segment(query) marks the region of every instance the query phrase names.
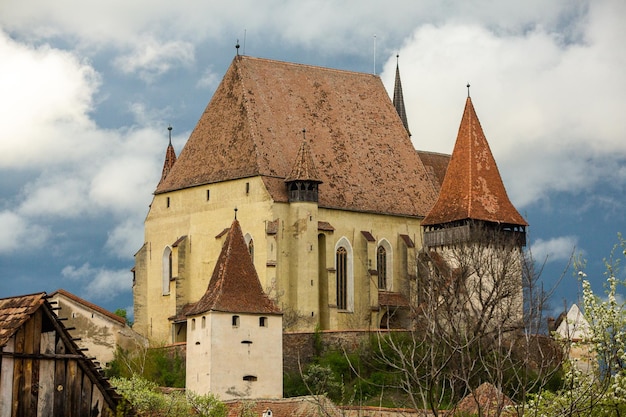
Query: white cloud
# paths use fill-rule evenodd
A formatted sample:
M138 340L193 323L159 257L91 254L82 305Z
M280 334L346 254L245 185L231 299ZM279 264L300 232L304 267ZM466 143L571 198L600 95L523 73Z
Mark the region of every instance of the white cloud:
M546 240L538 239L534 242L532 244L530 249L534 259L541 263L545 260L548 262L563 261L569 260L574 254L578 240L578 238L574 236L563 236Z
M122 259L131 259L140 248L143 243L144 228L143 227L143 217L138 219L129 220L117 225L108 235L106 247L109 251Z
M0 30L0 56L4 57L0 70L0 88L5 98L0 103L0 112L3 116L3 151L0 155L0 168L19 168L37 165L53 165L83 156L91 147L90 138L93 125L88 115L92 109L92 97L99 87L100 81L99 76L91 66L82 62L73 54L45 46L37 48L15 42ZM80 147L75 143L77 139L76 135L80 135Z
M84 297L90 300L107 301L112 299L124 292L129 291L132 287L132 274L127 270L111 270L104 268L94 268L88 262L78 267L71 265L66 266L62 271L63 277L72 281L79 281L84 283Z
M151 83L159 76L178 66L189 66L195 61L194 54L194 45L188 42L176 41L172 41L161 43L154 39L148 39L141 44L136 46L131 52L117 57L114 61L114 65L121 71L125 73L137 73L140 78L146 82Z
M9 211L0 211L0 228L3 232L3 239L0 240L0 254L8 254L20 250L30 249L42 247L48 238L50 234L47 228L36 224L29 223L17 214Z
M519 207L526 206L556 191L577 192L591 188L599 179L620 180L620 173L614 169L617 160L626 158L626 125L621 120L622 109L626 107L626 77L622 74L626 63L626 51L620 43L626 38L626 26L616 18L619 9L626 12L623 2L602 1L590 3L589 17L575 29L580 32L580 43L564 42L563 34L547 30L539 24L524 32L500 32L483 25L452 22L437 26L427 25L418 27L399 51L404 95L413 140L418 148L448 153L452 151L462 113L465 95L465 84L470 81L472 99L512 200ZM394 56L385 65L382 77L391 92L396 61Z

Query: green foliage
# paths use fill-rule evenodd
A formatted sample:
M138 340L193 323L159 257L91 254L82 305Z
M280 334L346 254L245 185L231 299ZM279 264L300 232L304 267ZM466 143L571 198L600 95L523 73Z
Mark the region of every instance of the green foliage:
M137 346L132 350L125 350L118 346L115 353L114 358L109 364L105 372L108 377L121 377L130 379L133 375L138 375L162 387L167 387L184 388L185 384L185 360L180 354L177 349L167 349L163 347L156 347L150 348L142 346Z
M175 390L166 394L162 392L156 384L135 374L128 378L112 378L111 382L116 389L128 402L138 416L186 417L190 415L197 415L201 417L226 417L228 409L214 394L200 395L193 393L185 394L183 390ZM130 410L119 409L117 414L122 415L130 414Z
M132 326L133 323L128 319L126 309L120 308L119 308L115 310L114 314L125 319L125 321L128 326Z
M220 401L215 395L211 394L204 395L200 395L190 392L187 395L187 399L189 403L198 414L201 417L226 417L228 410L225 404Z
M626 416L626 304L617 290L626 288L626 278L620 279L620 259L615 257L617 249L626 259L626 241L619 234L619 241L608 260L605 260L606 268L605 297L601 298L594 293L584 271L584 262L578 262L577 267L583 290L584 315L589 325L587 337L582 341L582 346L587 346L591 354L591 371L584 372L577 367L575 361L568 360L562 388L554 392L545 390L529 397L525 407L537 416ZM571 343L565 340L566 346Z

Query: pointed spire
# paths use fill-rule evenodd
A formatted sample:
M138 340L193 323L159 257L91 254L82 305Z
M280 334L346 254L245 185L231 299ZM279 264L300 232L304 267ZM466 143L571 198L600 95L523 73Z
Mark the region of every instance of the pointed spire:
M168 125L169 137L169 143L166 152L161 178L159 182L159 186L163 182L171 170L175 163L177 158L175 151L172 145L171 135L172 127Z
M243 313L280 314L280 310L263 290L245 241L239 221L235 219L232 223L218 259L206 292L198 302L186 308L186 315L196 315L211 311Z
M393 104L397 112L400 117L405 128L410 137L411 135L410 130L409 130L406 112L403 96L402 88L399 69L399 55L396 55L397 60L395 80L394 89Z
M495 161L475 111L470 97L468 96L454 149L446 173L438 199L434 206L424 220L422 224L426 226L439 225L470 219L517 226L526 226L527 223L510 201L507 194Z
M306 129L302 130L303 139L294 164L290 173L285 180L285 182L300 181L304 181L318 183L322 183L313 159L306 135Z

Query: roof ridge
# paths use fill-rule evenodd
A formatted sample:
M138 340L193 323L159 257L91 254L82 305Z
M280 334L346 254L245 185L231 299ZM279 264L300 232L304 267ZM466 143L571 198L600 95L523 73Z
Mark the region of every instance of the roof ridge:
M268 62L277 64L281 64L299 67L305 67L313 69L322 69L326 71L333 71L346 74L354 74L373 77L380 78L380 76L376 74L358 71L335 68L325 67L318 65L299 63L289 61L285 61L268 58L248 56L249 55L239 55L239 58L250 60L255 60Z

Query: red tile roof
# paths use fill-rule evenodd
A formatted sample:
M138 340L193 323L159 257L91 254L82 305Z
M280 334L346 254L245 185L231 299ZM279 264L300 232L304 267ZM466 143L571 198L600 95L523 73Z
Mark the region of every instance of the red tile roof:
M320 177L317 171L310 149L309 145L306 139L304 139L298 152L295 162L291 171L285 180L285 182L289 182L298 180L312 182L321 182Z
M449 223L469 219L523 226L528 224L511 203L508 197L496 164L470 98L468 96L456 142L437 201L422 223L427 226Z
M174 165L176 161L176 156L175 151L170 140L170 142L167 148L163 167L162 172L162 176L159 182L159 186L163 182L171 170Z
M66 297L80 304L89 309L96 311L112 320L116 321L125 326L126 321L124 318L117 315L99 306L81 298L63 289L58 289L49 295L50 299L54 297L58 294Z
M44 304L46 297L46 292L40 293L13 297L0 299L0 347L5 346L6 344L13 335L30 317L40 306Z
M305 127L310 148L320 180L319 207L422 217L435 203L436 191L379 77L374 75L240 56L236 56L167 177L156 189L157 194L205 184L260 175L274 201L288 202L288 193L284 181L291 171L301 144L300 132Z
M235 218L230 228L218 259L206 292L198 302L190 305L185 308L186 315L196 315L211 311L270 314L280 314L280 310L275 304L264 292L261 285L239 223Z

